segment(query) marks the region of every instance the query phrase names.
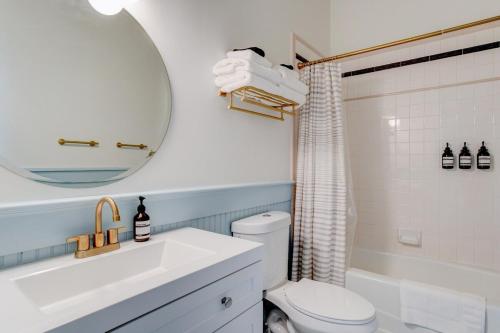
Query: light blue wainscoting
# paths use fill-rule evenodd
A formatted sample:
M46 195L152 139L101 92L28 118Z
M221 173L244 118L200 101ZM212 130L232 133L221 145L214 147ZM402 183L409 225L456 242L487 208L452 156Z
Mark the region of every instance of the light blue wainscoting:
M153 234L184 227L193 227L229 235L231 221L272 210L290 211L292 182L275 183L254 184L178 190L158 191L154 192L112 195L119 207L122 219L121 225L128 227L128 232L121 235L122 241L133 237L132 224L138 202L137 198L140 194L147 198L145 203L151 220ZM95 205L101 196L16 204L0 205L0 224L3 230L0 234L0 269L7 268L74 252L75 244L65 245L65 239L71 235L94 233ZM105 230L113 225L110 211L106 206L103 221Z

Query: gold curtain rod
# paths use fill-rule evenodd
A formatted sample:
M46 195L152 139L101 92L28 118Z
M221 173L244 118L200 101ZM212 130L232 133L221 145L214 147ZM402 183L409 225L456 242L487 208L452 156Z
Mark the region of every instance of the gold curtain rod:
M419 35L382 44L366 48L324 58L304 63L299 63L298 68L301 69L305 67L322 63L329 62L358 55L367 53L392 47L423 40L430 38L444 35L450 33L486 24L498 21L500 20L500 15L477 21L472 22L453 27Z

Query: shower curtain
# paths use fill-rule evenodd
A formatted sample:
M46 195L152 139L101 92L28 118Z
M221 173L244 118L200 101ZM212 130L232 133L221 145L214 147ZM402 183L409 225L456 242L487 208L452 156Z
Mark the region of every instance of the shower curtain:
M303 278L344 286L347 254L346 247L348 211L348 176L347 167L344 113L342 109L341 78L340 65L335 63L324 63L304 68L301 72L301 79L311 88L307 103L300 109L297 164L292 270L292 280L297 281Z

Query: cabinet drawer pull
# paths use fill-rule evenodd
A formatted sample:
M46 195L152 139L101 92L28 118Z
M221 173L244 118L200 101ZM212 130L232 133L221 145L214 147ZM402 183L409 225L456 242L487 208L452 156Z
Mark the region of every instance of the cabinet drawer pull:
M222 306L223 304L226 309L227 309L231 307L232 305L232 298L230 297L223 297L221 300Z

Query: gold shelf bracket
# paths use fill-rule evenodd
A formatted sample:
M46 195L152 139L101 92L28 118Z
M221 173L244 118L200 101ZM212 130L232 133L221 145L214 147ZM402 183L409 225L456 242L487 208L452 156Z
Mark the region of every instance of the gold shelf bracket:
M228 109L262 117L275 120L284 121L284 115L295 116L298 103L278 95L273 94L258 88L250 86L246 86L228 93L219 91L219 96L228 97ZM272 113L265 113L237 106L234 102L235 98L239 98L241 102L259 107L271 112Z

